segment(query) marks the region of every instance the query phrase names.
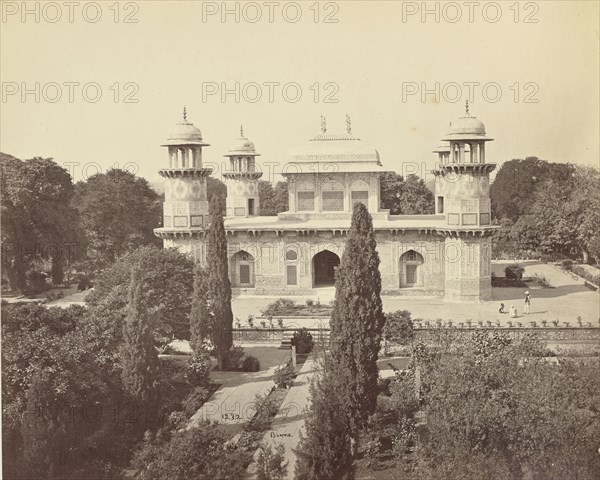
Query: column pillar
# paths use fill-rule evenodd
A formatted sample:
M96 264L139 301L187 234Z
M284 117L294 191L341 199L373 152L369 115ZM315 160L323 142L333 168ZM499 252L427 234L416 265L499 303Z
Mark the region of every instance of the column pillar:
M480 149L480 163L485 163L485 142L481 142Z
M464 145L465 144L461 143L459 145L459 163L465 163L465 150Z

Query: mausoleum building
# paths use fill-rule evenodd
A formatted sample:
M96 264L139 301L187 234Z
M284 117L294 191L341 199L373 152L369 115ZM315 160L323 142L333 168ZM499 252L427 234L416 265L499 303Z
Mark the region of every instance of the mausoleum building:
M285 296L316 293L318 288L332 286L350 227L353 206L357 201L365 204L372 215L380 261L383 295L441 296L449 301L477 301L491 299L491 235L497 227L492 226L489 191L489 175L496 165L486 162L486 142L493 140L486 136L485 126L468 112L452 124L442 146L433 151L439 155L435 171L435 215L392 215L380 206L380 176L386 170L376 149L365 143L352 133L349 118L345 133L328 133L323 119L320 133L292 150L283 174L287 178L289 189L289 210L274 216L260 216L258 185L261 174L254 144L241 133L226 154L228 169L223 175L227 190L225 226L228 240L229 270L233 288L239 292ZM207 176L213 172L203 166L203 147L207 147L200 130L188 121L184 112L184 119L175 128L164 144L169 153L169 167L159 171L165 180L164 223L155 232L164 242L164 247L176 247L191 254L200 262L206 262L206 229L208 222Z

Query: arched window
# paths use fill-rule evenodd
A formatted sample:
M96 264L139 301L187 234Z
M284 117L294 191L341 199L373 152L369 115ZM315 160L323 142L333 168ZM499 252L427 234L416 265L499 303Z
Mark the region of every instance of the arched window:
M255 287L254 269L255 264L254 257L249 253L245 251L240 251L232 256L230 273L232 286L239 288L251 288Z
M406 288L419 287L423 286L423 272L422 266L424 262L423 256L419 253L413 250L409 250L400 257L399 266L399 284L400 288Z

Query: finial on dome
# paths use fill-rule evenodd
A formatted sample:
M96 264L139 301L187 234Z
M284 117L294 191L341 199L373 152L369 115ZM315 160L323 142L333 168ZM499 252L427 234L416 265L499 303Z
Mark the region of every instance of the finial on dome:
M467 98L466 103L466 114L469 115L469 102Z
M351 120L349 115L347 113L346 116L346 130L348 134L351 134Z
M184 105L183 112L183 120L186 121L187 121L187 113L186 108Z
M243 129L243 125L240 125L240 136L243 137L244 137Z
M326 120L325 116L321 115L321 131L322 133L326 133L327 130L326 125Z

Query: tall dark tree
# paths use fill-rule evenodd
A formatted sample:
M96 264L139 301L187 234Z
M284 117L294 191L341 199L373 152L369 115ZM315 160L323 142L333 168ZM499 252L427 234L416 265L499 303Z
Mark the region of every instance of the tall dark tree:
M160 197L149 185L145 179L137 177L130 172L118 169L112 169L105 173L93 175L84 182L76 184L76 194L74 204L80 212L83 227L86 235L88 264L92 270L101 270L112 263L118 257L140 246L150 244L160 246L161 242L153 233L153 229L159 226L162 213Z
M381 197L380 202L382 208L389 209L391 214L398 215L434 214L434 196L432 192L421 178L413 174L409 174L405 179L399 174L392 172L382 174L380 187L381 191Z
M340 264L336 274L336 293L331 318L330 354L338 377L342 379L340 397L344 399L345 404L344 413L349 417L352 430L356 438L358 430L364 426L369 414L373 413L376 405L378 372L377 361L385 319L382 309L381 292L381 279L379 269L380 260L377 251L371 215L362 203L357 203L354 207L351 228Z
M208 305L208 291L207 274L204 268L199 264L197 264L194 271L194 280L193 295L190 316L190 345L194 353L199 353L201 349L204 340L210 338L211 333L211 327L213 322Z
M233 317L231 306L231 285L228 274L227 242L222 211L222 203L217 196L212 196L209 209L210 219L207 247L207 275L209 306L213 318L212 337L217 356L219 369L226 369L228 353L233 343L232 339Z
M339 395L340 379L331 369L331 365L326 365L322 377L318 377L310 386L311 398L310 408L305 424L306 436L301 437L297 451L297 461L295 467L295 479L300 480L348 480L353 478L354 472L350 427L347 416L343 413L346 406Z
M132 269L127 316L123 334L122 359L122 381L124 390L130 398L146 408L152 408L156 399L156 385L158 374L158 356L155 348L150 324L144 300L144 280L141 268L136 266Z

